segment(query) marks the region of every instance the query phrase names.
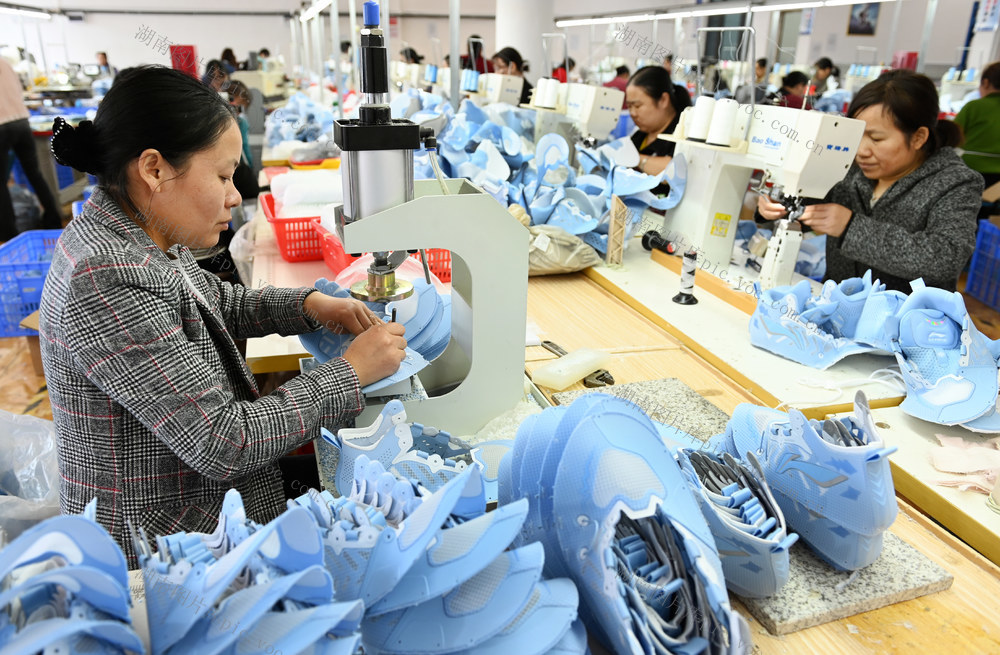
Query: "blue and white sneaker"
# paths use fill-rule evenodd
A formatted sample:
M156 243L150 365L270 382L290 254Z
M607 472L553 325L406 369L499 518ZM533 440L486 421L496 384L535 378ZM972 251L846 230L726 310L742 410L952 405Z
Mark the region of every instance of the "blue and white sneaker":
M363 619L362 628L362 641L365 647L375 652L408 655L447 653L475 648L498 634L516 618L529 602L540 579L544 562L544 550L540 544L530 544L518 549L502 553L480 572L448 593L411 608Z
M548 655L590 655L590 651L588 645L588 639L585 624L579 618L572 623L570 628L558 643L554 647L547 651Z
M774 595L789 579L789 549L799 536L789 532L780 508L773 497L758 463L751 452L747 457L751 466L744 466L726 452L721 457L704 450L679 449L676 453L677 459L709 525L720 556L727 587L736 594L747 597L766 597Z
M817 554L836 568L854 570L872 564L881 552L882 534L894 521L898 511L888 457L897 447L885 447L878 436L864 394L857 392L854 415L843 420L809 421L796 409L788 413L744 403L736 408L724 434L710 440L717 452L726 452L747 462L749 453L759 460L770 488L788 523Z
M836 336L828 331L828 324L839 306L838 302L814 303L810 285L806 279L793 286L777 287L761 292L757 284L758 302L749 322L750 341L753 345L799 363L823 370L850 355L871 352L876 348L856 343L848 338ZM845 313L840 319L846 321L849 315Z
M894 340L893 347L907 390L901 409L912 416L944 425L966 424L996 412L998 392L998 369L994 343L980 333L968 314L961 294L914 283L914 291L899 310L893 325ZM979 426L986 427L992 423L988 417Z
M406 423L406 414L401 402L395 399L387 403L372 425L363 428L341 429L335 436L324 428L321 432L323 439L339 449L339 459L334 483L341 495L350 495L353 486L355 459L364 454L368 459L381 462L384 467L407 479L415 479L432 491L437 489L468 468L468 464L461 459L446 459L438 455L415 450L413 432L410 425Z
M373 616L417 605L444 594L469 580L502 553L521 529L528 507L527 501L522 499L474 519L440 531L426 551L417 560L392 591L368 609L367 616Z
M374 508L359 504L345 497L335 498L327 492L318 493L320 501L328 503L332 516L332 524L320 525L325 551L324 563L334 578L335 597L339 601L363 600L366 607L371 607L393 590L415 563L421 558L448 518L467 484L471 469L458 475L436 492L423 498L398 529L388 525L384 515ZM314 496L307 499L301 498L296 501L306 506L318 502Z
M616 408L603 405L577 423L564 447L553 490L552 515L544 517L554 528L560 549L554 552L579 588L583 621L615 653L646 653L668 651L727 653L748 652L746 623L730 608L721 566L711 533L679 468L648 418L632 404L617 398Z

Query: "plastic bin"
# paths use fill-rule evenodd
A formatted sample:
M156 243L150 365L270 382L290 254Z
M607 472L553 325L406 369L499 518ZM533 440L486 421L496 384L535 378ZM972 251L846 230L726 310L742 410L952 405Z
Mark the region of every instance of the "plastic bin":
M56 243L63 230L32 230L21 234L0 247L0 302L2 306L0 313L0 337L37 335L34 331L19 327L20 321L38 309L45 279L49 270Z
M965 293L973 297L994 309L1000 311L1000 228L988 221L982 220L979 224L976 247L970 266Z
M61 190L73 185L75 181L74 169L73 168L56 163L56 177L59 190Z
M322 226L321 219L312 220L315 229L321 240L323 252L323 259L332 272L337 274L359 258L345 252L339 237ZM425 251L428 259L428 267L441 282L447 283L451 281L451 255L449 250L441 249L429 249ZM419 260L419 252L409 256Z
M271 193L261 193L260 197L264 214L274 230L280 253L283 259L290 262L313 261L323 259L323 254L319 236L313 226L312 221L318 217L281 218L276 216L275 201Z

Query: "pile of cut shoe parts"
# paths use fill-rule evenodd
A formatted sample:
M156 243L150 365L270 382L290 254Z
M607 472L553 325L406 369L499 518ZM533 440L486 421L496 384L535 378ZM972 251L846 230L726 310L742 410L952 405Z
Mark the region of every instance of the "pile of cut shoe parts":
M741 404L736 408L724 434L713 437L709 446L719 454L728 454L753 468L759 466L777 505L789 525L817 555L837 569L855 570L873 563L881 553L883 532L894 522L898 510L888 458L897 447L886 447L879 437L865 395L859 391L855 398L853 415L842 419L808 420L798 410L792 409L787 413L750 404Z
M334 116L331 110L312 100L303 93L299 92L290 96L285 106L269 114L265 122L265 140L269 146L274 147L284 141L293 141L306 142L315 141L323 134L332 132Z
M971 442L962 438L936 434L939 444L930 451L931 464L940 472L963 476L959 478L951 478L934 481L937 485L957 488L962 491L973 491L986 494L1000 495L1000 486L996 483L1000 475L1000 438L996 438Z
M144 653L144 646L131 626L127 565L123 553L107 532L95 522L96 504L92 502L82 515L65 515L53 517L26 531L0 551L0 651L6 655L33 655L37 653L99 653L103 654Z
M180 533L156 538L157 550L154 554L143 531L133 535L144 578L152 655L256 653L353 653L359 641L363 605L355 599L345 600L334 597L333 579L324 565L324 549L321 535L309 511L301 507L291 508L263 527L247 518L239 492L231 490L226 494L217 529L212 534Z
M429 124L436 112L441 117L437 140L442 172L447 177L465 177L484 189L505 206L517 204L525 208L533 225L553 225L581 238L601 254L605 253L612 195L620 196L632 213L626 236L632 236L646 208L669 209L679 203L685 186L686 166L682 157L677 157L665 171L655 177L631 169L639 163L639 154L629 138L619 139L593 149L577 146L576 152L583 174L579 175L570 164L570 146L564 137L555 133L546 134L533 144L534 112L498 103L481 108L468 100L464 100L455 116L449 115L450 106L434 95L410 90L411 100L400 99L392 116ZM434 173L426 152L420 150L415 158L416 178L434 178ZM672 188L668 197L658 198L651 191L665 181Z
M544 552L539 544L519 543L517 549L507 550L520 530L528 509L527 502L515 503L486 514L486 504L496 483L491 474L494 444L484 443L472 448L443 431L407 421L401 401L389 401L372 426L322 434L341 451L335 481L340 497L312 492L296 501L311 508L325 534L327 557L337 590L364 601L366 610L362 629L366 653L585 653L586 641L582 624L576 621L577 595L575 586L566 579L541 579Z
M397 320L405 326L407 343L405 358L395 373L362 389L366 393L371 393L416 374L444 352L450 340L451 332L451 294L439 294L435 286L418 277L413 281L414 293L409 299L392 303L365 303L376 313L383 314L386 321L391 320L393 308L398 308ZM319 330L298 336L302 345L321 364L343 355L355 337L348 332L323 327ZM338 298L351 298L349 291L335 282L320 278L315 283L316 289L327 295Z
M499 507L528 499L528 515L514 546L540 541L544 548L546 574L555 577L569 576L580 591L580 614L589 631L615 654L672 653L746 653L751 648L747 624L729 605L722 569L712 535L679 465L659 437L657 429L641 410L627 401L605 394L586 394L568 407L554 407L527 418L519 429L512 451L501 461L499 472Z
M945 425L959 425L975 432L1000 432L1000 340L992 341L978 331L967 311L961 294L926 286L919 280L912 282L912 294L888 290L867 272L862 278L851 278L838 284L827 280L819 297L812 296L808 280L789 287L778 287L759 293L758 303L749 325L751 344L808 366L824 369L850 355L864 353L895 355L907 394L900 408L914 417Z

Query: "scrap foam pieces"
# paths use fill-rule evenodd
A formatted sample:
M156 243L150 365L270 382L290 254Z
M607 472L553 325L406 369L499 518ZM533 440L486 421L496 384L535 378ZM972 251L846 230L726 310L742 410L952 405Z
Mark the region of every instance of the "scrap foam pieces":
M724 434L710 440L717 453L726 452L746 463L750 452L759 460L771 490L789 525L822 558L838 569L853 570L869 565L877 559L881 551L883 533L895 520L898 510L888 458L897 447L885 447L878 435L864 393L859 391L855 398L854 415L841 420L809 421L796 409L787 413L750 404L742 404L736 408Z
M799 539L797 534L789 533L783 514L773 497L758 463L751 453L747 455L751 466L743 466L727 453L722 458L707 451L682 448L676 451L676 457L707 521L719 552L727 588L744 597L766 597L774 595L789 579L789 548Z
M996 413L998 390L998 367L994 351L997 346L979 332L966 310L961 294L913 283L914 291L900 308L892 323L893 347L908 392L900 408L917 418L947 425L977 423L980 429L992 427L993 417Z
M228 625L241 624L248 631L260 625L275 626L291 623L294 635L288 645L276 643L272 633L267 641L274 649L327 639L327 633L352 640L359 626L362 611L359 603L334 603L332 577L323 567L323 545L309 510L294 506L264 527L247 521L239 493L232 489L227 494L218 530L211 534L183 533L158 538L158 554L152 555L144 536L136 542L146 585L153 654L190 653L194 649L204 654L228 652L233 647L242 652L249 648L242 633L229 632ZM229 586L237 581L236 592ZM284 612L270 611L283 606Z
M823 370L850 355L871 352L876 348L856 343L850 339L836 337L822 328L836 307L832 304L814 305L811 301L811 286L806 279L793 286L780 286L761 292L757 286L758 301L749 323L750 340L753 345L796 362Z
M709 531L678 468L645 415L629 402L602 394L588 394L567 408L551 408L522 422L508 466L506 456L500 467L500 498L527 497L532 505L521 539L523 543L541 531L546 549L546 573L555 576L567 571L581 591L581 616L616 653L641 653L656 640L646 619L634 623L628 604L635 606L634 579L623 580L618 576L611 547L616 525L624 513L642 521L661 513L655 520L688 526L680 529L692 562L699 562L688 583L710 591L700 606L701 617L714 616L722 627L715 634L720 652L741 652L749 643L743 636L746 624L728 607L720 565ZM671 517L662 514L665 499L670 499ZM552 512L543 509L536 518L536 505L547 508L551 497ZM537 451L544 451L539 468ZM741 637L728 639L735 629ZM580 419L570 421L570 411Z
M95 501L91 501L82 516L68 515L53 517L26 531L0 552L0 580L6 583L6 588L0 586L0 607L16 613L9 615L0 608L0 650L6 653L64 652L73 653L86 646L96 652L119 652L123 649L145 652L141 641L130 626L127 566L121 550L104 529L94 521Z

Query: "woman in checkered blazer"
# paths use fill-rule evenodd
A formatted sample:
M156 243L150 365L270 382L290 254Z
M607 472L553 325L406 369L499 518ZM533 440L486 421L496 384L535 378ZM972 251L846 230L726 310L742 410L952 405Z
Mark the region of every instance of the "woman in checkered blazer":
M79 513L91 498L98 498L98 518L124 549L132 568L138 567L126 524L143 527L149 536L214 529L225 491L234 487L242 493L250 518L264 524L283 511L282 483L276 460L319 435L320 426L335 426L353 418L364 408L360 387L393 373L403 359L405 342L400 324L385 324L361 302L331 298L311 289L252 288L226 283L200 269L189 250L214 246L229 221L229 210L242 202L231 180L241 152L241 137L234 114L217 93L184 74L158 66L122 70L91 123L86 120L74 129L57 118L51 147L59 162L98 176L99 188L61 236L42 295L40 325L43 361L58 437L62 512ZM318 330L322 325L359 335L345 354L292 381L263 397L233 340L272 334L292 335Z

